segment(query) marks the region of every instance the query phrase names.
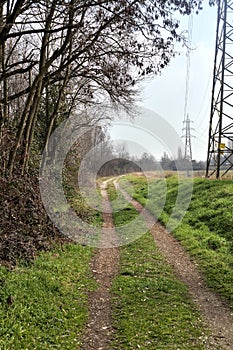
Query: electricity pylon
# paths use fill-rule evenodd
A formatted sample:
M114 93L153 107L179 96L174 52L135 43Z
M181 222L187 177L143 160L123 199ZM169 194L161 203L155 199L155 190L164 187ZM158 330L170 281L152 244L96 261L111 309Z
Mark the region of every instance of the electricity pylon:
M219 0L218 5L217 28L214 67L212 95L210 119L208 149L206 174L207 178L213 175L217 178L226 174L229 170L233 168L233 0Z
M183 131L186 133L181 137L185 138L185 153L184 158L189 161L192 162L192 152L191 139L193 136L191 134L191 130L193 130L193 128L191 128L191 123L193 122L189 119L189 115L187 115L187 117L184 121L184 126Z

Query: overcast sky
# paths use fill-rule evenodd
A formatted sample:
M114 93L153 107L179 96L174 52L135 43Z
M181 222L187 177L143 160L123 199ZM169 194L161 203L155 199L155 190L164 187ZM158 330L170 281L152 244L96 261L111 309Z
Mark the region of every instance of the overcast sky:
M200 160L206 160L208 136L208 129L210 114L210 110L214 56L216 33L217 7L209 7L208 0L204 0L204 9L197 15L193 15L193 31L192 46L194 49L191 53L189 96L187 109L190 119L193 120L193 135L196 136L192 141L193 159ZM144 83L144 87L141 96L142 102L140 102L140 106L150 109L162 117L173 126L177 133L181 136L184 116L185 91L186 79L186 49L180 47L180 54L173 58L169 66L163 70L161 75L148 82ZM122 132L122 128L115 127L111 133L113 138L123 138L133 132L133 129ZM186 17L181 20L183 29L188 29L188 18ZM158 158L158 153L154 155Z

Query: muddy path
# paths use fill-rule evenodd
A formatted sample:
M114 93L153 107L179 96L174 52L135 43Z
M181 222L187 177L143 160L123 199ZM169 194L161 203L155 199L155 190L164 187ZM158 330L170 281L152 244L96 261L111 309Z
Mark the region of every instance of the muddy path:
M93 349L98 350L110 350L110 344L112 337L113 330L112 326L111 315L110 289L112 281L118 272L119 262L119 253L118 248L115 247L111 248L98 248L92 262L91 266L94 278L98 285L97 290L89 294L89 318L85 335L83 341L82 350L89 350ZM103 222L104 220L103 228L107 228L107 235L105 230L100 239L101 243L101 247L105 247L109 242L113 242L113 246L116 244L116 238L111 211L111 205L109 201L106 189L108 180L101 185L101 195L103 199L103 205L107 212L103 214Z
M154 238L156 244L160 251L165 257L168 262L172 267L176 275L181 281L187 285L191 296L201 313L206 326L210 329L211 333L207 341L207 349L216 349L233 350L233 311L229 308L227 304L222 301L219 296L212 291L207 287L203 277L197 266L190 258L188 254L181 245L161 224L157 222L150 231ZM127 192L122 189L116 181L114 181L116 189L122 193L126 200L134 206L138 212L142 212L143 206L131 197ZM155 219L147 209L143 215L147 223Z

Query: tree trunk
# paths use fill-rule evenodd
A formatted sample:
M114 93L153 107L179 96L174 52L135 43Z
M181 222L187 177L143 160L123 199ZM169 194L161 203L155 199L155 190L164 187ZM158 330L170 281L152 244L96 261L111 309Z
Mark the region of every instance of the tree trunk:
M9 173L10 177L13 171L15 161L17 153L18 150L22 141L23 137L24 130L26 125L33 102L39 82L38 76L34 81L33 86L26 101L23 113L22 114L16 137L16 141L14 147L10 153L8 163L8 164Z
M34 118L36 118L36 114L38 109L38 105L40 101L41 97L43 81L44 77L47 73L48 69L48 65L46 64L47 54L46 56L47 51L47 47L49 40L49 35L48 31L51 25L56 5L56 0L51 5L50 11L48 16L46 20L45 30L46 30L43 36L42 40L40 57L39 72L37 76L34 81L33 86L29 94L24 110L18 130L15 147L10 154L8 165L9 169L9 175L11 176L13 170L17 152L19 148L22 143L26 125L27 125L27 121L29 126L35 125ZM26 137L25 152L28 150L28 146L29 136ZM30 134L30 127L28 130L30 136ZM26 152L25 155L27 157Z
M38 109L40 101L40 97L42 92L42 81L39 86L37 92L39 92L35 95L34 99L26 125L23 140L24 148L23 146L22 159L22 164L21 175L23 175L27 167L30 155L31 144L33 139L35 123L36 123Z

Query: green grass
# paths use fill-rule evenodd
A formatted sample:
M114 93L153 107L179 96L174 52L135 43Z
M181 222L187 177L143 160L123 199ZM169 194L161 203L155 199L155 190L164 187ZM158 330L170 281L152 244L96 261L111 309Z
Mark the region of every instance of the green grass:
M45 349L79 349L82 333L87 320L87 291L95 288L89 267L89 262L93 253L90 248L84 247L78 245L70 244L46 253L41 254L30 266L18 265L15 270L10 271L3 267L0 267L0 278L2 287L0 297L0 350ZM13 300L12 306L7 304L7 297L12 294Z
M77 157L76 157L70 161L66 160L65 167L63 170L63 187L65 196L67 200L68 204L66 208L59 208L59 202L58 205L57 211L64 210L69 210L69 205L73 208L78 217L85 222L91 225L100 227L102 224L102 215L101 211L102 209L102 205L99 187L100 181L96 183L97 187L95 192L91 192L93 198L88 200L92 203L88 203L87 199L83 196L80 190L78 181L79 161ZM83 189L89 193L89 188ZM72 156L72 150L69 155Z
M93 200L92 204L97 205L100 207L96 209L95 209L90 206L89 204L81 194L78 188L74 186L70 186L66 185L65 190L66 197L71 206L75 211L79 218L80 218L84 221L94 226L102 226L102 217L99 196L97 200L98 193L96 193L96 198L93 198Z
M145 199L142 204L145 205L148 197L148 187L146 182L146 178L143 176L128 175L119 179L119 182L122 188L124 189L132 196L137 200L137 199L140 194L140 197Z
M194 182L193 192L191 202L187 211L183 219L173 233L182 243L189 252L195 259L203 272L208 285L229 301L231 306L233 306L233 254L233 188L233 182L230 180L212 180L196 178ZM140 186L146 185L141 178L134 177L134 197L144 205L145 201L153 214L157 215L162 201L160 193L163 184L163 180L157 179L151 179L151 188L153 188L153 192L159 194L152 199L146 197ZM178 183L176 177L166 178L167 186L166 201L162 212L158 219L164 224L167 224L175 204L178 191ZM181 185L185 196L185 187L190 180L181 180ZM180 216L177 216L178 221Z
M0 350L27 350L62 349L75 350L80 349L82 335L86 326L88 315L88 292L96 287L89 264L94 253L92 248L74 244L66 244L59 247L55 247L49 252L45 252L36 257L30 264L20 261L12 271L0 266ZM102 214L96 210L90 209L77 188L71 183L65 186L66 197L79 217L89 223L98 226L102 226ZM7 300L10 295L14 298L11 306Z
M116 201L119 199L120 193L116 192L115 187L113 183L114 182L109 182L107 185L107 189L108 197L111 202ZM122 198L121 196L120 198ZM115 205L116 207L116 204Z
M139 214L132 204L129 204L120 191L116 192L115 187L112 183L109 183L107 188L108 192L109 200L111 201L111 205L113 210L113 218L114 224L116 228L116 233L119 239L119 245L124 245L136 240L144 234L148 229L144 219Z
M207 332L204 328L199 316L185 286L180 282L176 278L165 260L158 251L151 235L148 233L135 242L120 248L120 271L118 276L114 280L111 291L112 296L114 335L114 339L111 345L111 349L115 350L140 349L148 350L153 349L159 350L160 349L201 350L205 349L204 343L206 338ZM134 209L126 208L114 214L114 223L122 225L139 214ZM114 188L110 186L110 197L115 199Z
M113 183L109 182L107 189L109 200L110 200L114 215L113 214L114 224L117 227L122 226L130 222L136 217L138 216L138 213L132 204L128 204L128 203L123 196L119 191L117 192ZM121 214L124 213L124 215Z
M121 267L119 275L115 280L112 287L113 316L115 332L111 349L117 350L124 349L162 349L166 350L170 349L197 350L205 349L204 342L206 333L200 319L199 315L190 299L186 287L174 277L173 273L157 250L150 234L147 234L135 242L121 249Z

